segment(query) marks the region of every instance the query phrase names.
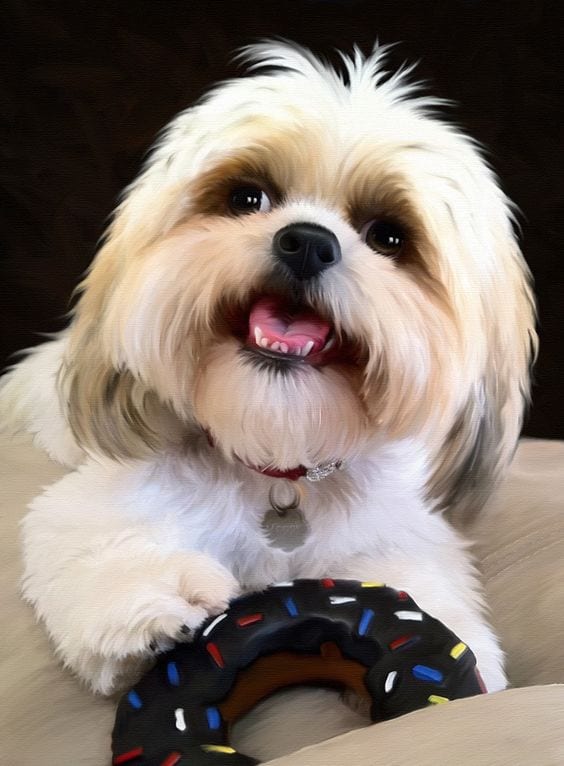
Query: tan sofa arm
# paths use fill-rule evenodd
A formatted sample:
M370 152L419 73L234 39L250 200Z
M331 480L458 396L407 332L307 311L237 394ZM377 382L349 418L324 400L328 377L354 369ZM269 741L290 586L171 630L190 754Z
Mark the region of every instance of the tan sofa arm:
M564 763L564 684L517 689L455 701L439 707L423 709L397 719L377 724L339 736L325 742L268 762L268 766L560 766Z

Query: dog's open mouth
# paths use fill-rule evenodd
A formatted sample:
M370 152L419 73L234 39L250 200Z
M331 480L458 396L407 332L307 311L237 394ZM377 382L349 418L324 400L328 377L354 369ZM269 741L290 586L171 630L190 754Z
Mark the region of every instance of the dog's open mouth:
M305 306L289 306L282 298L271 296L263 296L251 305L248 318L248 332L246 340L247 347L262 353L317 365L327 363L331 350L335 348L335 337L333 325L326 319Z
M358 364L364 356L361 344L346 337L342 332L338 332L329 316L303 301L293 299L286 295L268 292L253 294L245 307L231 307L223 316L226 331L240 341L243 351L262 363L266 364L270 361L278 370L301 364L320 366L331 364Z

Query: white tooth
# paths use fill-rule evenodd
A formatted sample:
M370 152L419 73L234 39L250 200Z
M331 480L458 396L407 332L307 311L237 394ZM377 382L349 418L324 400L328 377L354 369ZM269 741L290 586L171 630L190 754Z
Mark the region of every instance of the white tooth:
M275 351L279 351L280 349L280 342L273 342L271 346L270 347L271 350Z
M283 353L288 353L289 347L288 349L288 345L282 342L281 344L280 342L280 351Z
M331 337L324 346L323 351L327 351L329 349L333 346L335 342L335 338L333 337Z
M315 345L314 341L309 340L307 343L303 348L302 350L303 356L307 356L311 351Z
M303 355L303 349L301 348L296 348L293 353L296 355L301 356Z
M268 339L263 337L260 342L260 345L265 348L268 348Z
M257 346L261 344L262 336L263 338L262 333L259 327L255 325L254 332L256 342Z

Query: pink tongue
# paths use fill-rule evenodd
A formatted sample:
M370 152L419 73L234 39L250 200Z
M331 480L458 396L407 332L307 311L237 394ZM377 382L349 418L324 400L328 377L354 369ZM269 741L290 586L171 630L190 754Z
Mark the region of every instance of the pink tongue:
M331 326L328 322L312 312L305 311L302 313L289 316L286 312L283 304L274 298L266 297L258 300L251 309L249 319L249 340L256 344L256 327L260 330L263 339L267 339L269 348L274 342L285 343L288 347L288 352L293 353L304 348L311 340L314 345L309 353L315 353L323 347L331 330Z

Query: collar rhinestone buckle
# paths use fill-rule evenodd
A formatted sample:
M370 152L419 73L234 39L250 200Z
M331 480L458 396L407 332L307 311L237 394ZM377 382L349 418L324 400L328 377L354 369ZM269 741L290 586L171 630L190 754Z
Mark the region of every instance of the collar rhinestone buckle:
M343 465L343 461L332 461L327 463L318 465L317 467L307 469L305 476L308 481L315 482L319 481L330 475L337 470L341 469Z

